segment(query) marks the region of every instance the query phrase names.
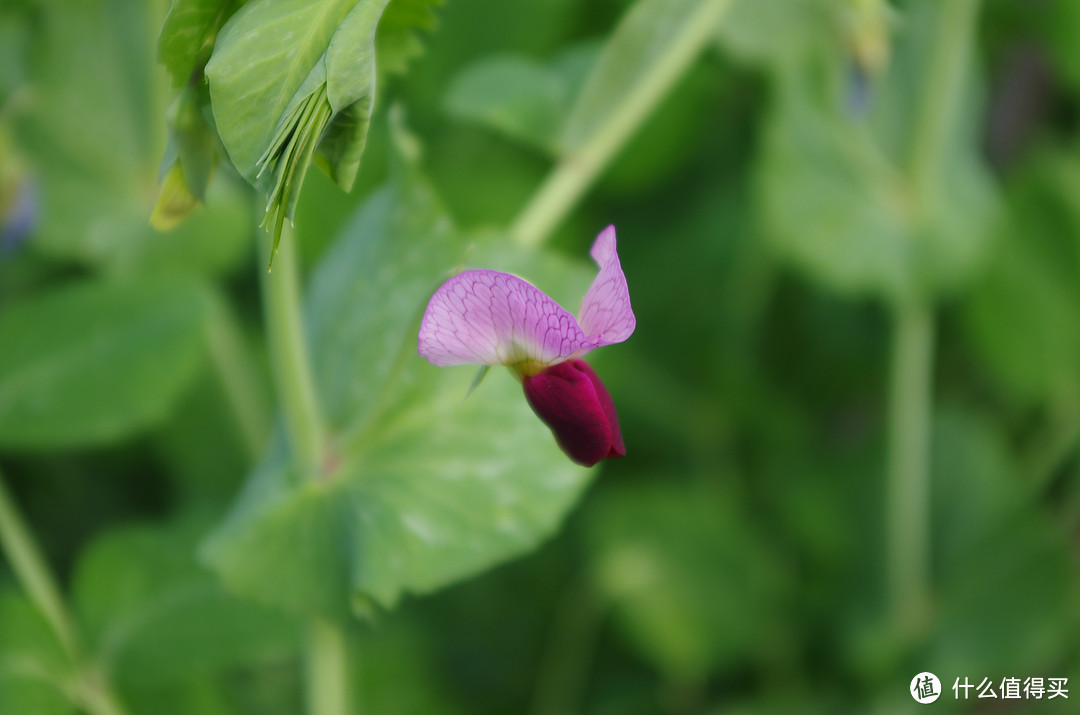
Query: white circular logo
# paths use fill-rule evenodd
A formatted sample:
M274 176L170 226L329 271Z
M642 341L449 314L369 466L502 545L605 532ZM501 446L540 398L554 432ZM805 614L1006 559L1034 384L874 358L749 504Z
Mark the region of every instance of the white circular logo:
M922 672L917 675L911 680L909 691L914 699L919 703L926 704L932 703L938 699L941 693L941 684L937 676L929 672Z

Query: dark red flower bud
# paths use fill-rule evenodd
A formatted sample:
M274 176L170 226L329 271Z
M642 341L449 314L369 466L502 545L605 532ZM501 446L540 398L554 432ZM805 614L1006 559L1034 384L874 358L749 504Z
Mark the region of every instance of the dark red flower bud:
M610 395L600 379L588 364L578 358L551 365L533 376L524 378L523 383L527 401L534 411L551 429L559 445L572 460L585 466L591 466L605 458L625 456L625 449L614 404Z

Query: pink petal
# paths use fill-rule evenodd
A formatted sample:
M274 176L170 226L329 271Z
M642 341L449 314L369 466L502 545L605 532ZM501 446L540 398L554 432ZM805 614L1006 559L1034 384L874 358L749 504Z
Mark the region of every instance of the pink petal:
M623 342L634 332L636 321L631 308L627 284L616 250L616 236L614 226L609 226L599 234L593 245L590 253L600 270L582 301L579 323L583 331L599 346Z
M533 361L545 365L584 353L596 346L581 329L573 316L540 290L523 280L509 274L488 270L472 270L454 276L439 288L429 302L421 323L418 345L419 353L434 365L444 366L468 363L486 365L517 365Z

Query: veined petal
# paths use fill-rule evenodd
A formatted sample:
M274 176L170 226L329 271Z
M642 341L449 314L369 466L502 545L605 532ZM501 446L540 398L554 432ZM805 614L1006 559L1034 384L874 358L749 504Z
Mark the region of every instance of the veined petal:
M536 287L513 275L489 270L470 270L454 276L439 288L429 302L421 324L418 343L419 354L436 366L469 364L518 366L528 372L589 351L597 345L582 330L573 316Z
M625 341L635 330L636 320L631 308L627 284L616 250L616 236L614 226L608 226L598 236L591 249L590 254L600 269L583 300L580 312L579 325L584 332L598 347Z

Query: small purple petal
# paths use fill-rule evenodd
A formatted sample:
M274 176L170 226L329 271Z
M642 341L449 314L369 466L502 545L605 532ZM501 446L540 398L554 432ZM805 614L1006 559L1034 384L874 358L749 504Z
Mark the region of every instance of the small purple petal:
M439 288L429 302L421 324L418 343L419 354L436 366L468 364L521 366L527 363L549 364L590 351L597 344L586 336L572 315L534 286L512 275L490 270L472 270L454 276Z
M631 308L627 284L616 250L616 236L614 226L609 226L599 234L590 252L600 270L586 294L581 305L579 325L597 347L625 341L635 330L636 320Z

